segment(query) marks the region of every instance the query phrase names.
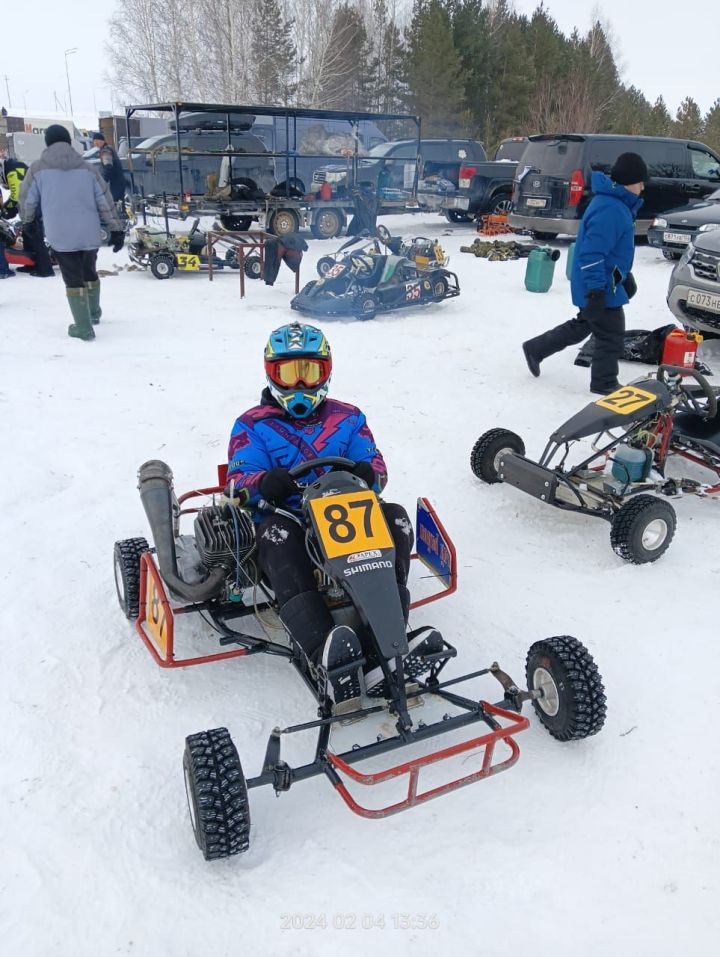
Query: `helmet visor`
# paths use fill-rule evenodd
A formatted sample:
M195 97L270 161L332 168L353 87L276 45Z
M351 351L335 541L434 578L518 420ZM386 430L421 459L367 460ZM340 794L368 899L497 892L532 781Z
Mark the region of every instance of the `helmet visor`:
M275 360L266 362L266 371L271 380L277 385L283 388L291 388L301 385L309 388L319 385L329 378L331 371L331 361L328 359L299 357Z

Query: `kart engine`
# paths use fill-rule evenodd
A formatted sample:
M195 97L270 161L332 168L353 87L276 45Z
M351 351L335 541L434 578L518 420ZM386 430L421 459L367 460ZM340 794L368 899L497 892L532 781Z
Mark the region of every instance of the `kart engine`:
M201 509L194 522L195 540L202 563L209 568L222 566L230 571L242 566L255 546L255 536L254 525L248 513L236 505L225 504Z

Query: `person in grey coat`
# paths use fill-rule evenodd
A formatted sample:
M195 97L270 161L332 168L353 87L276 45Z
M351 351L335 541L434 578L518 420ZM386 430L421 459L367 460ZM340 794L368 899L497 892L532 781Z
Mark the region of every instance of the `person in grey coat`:
M102 240L101 222L108 228L113 251L118 252L124 244L124 231L119 219L107 184L95 167L85 162L72 146L69 131L55 123L45 131L46 148L38 161L33 163L23 181L20 194L20 210L23 223L30 224L41 211L46 236L61 270L73 322L67 329L71 337L87 341L95 338L93 327L100 320L100 284L96 267L97 253Z

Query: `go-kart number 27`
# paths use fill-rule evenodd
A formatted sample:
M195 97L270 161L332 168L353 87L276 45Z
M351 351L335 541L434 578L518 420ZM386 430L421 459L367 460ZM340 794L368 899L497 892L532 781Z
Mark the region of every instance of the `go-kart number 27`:
M330 559L355 552L393 547L393 542L377 497L371 492L354 492L313 500L311 504L319 536L326 554Z
M614 392L596 401L596 405L622 415L632 414L647 405L651 404L657 400L657 396L651 392L632 386L624 386Z

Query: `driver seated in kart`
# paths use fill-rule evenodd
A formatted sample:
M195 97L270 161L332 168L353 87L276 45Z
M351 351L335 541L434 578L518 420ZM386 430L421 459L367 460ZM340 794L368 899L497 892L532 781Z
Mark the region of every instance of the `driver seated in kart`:
M301 488L288 471L306 461L327 456L341 456L355 461L354 474L379 494L388 482L386 466L361 409L327 397L332 369L331 348L321 329L294 321L271 332L265 348L266 387L262 393L260 403L240 416L233 425L229 446L228 482L243 505L255 511L258 568L267 579L278 603L280 618L293 640L311 662L330 672L364 656L360 640L351 627L336 625L318 589L313 566L305 548L305 529L289 516L263 510L263 502L285 509L299 508ZM406 624L410 607L410 595L407 586L414 535L411 521L402 506L384 502L381 506L394 542L396 579ZM441 635L431 628L409 638L409 651L404 660L405 677L409 680L430 669L423 666L423 656L443 650ZM328 692L334 704L347 706L361 695L359 668L330 678ZM388 686L378 662L367 661L364 677L366 693L373 698L385 695ZM302 484L311 484L320 474L314 471L303 477Z

